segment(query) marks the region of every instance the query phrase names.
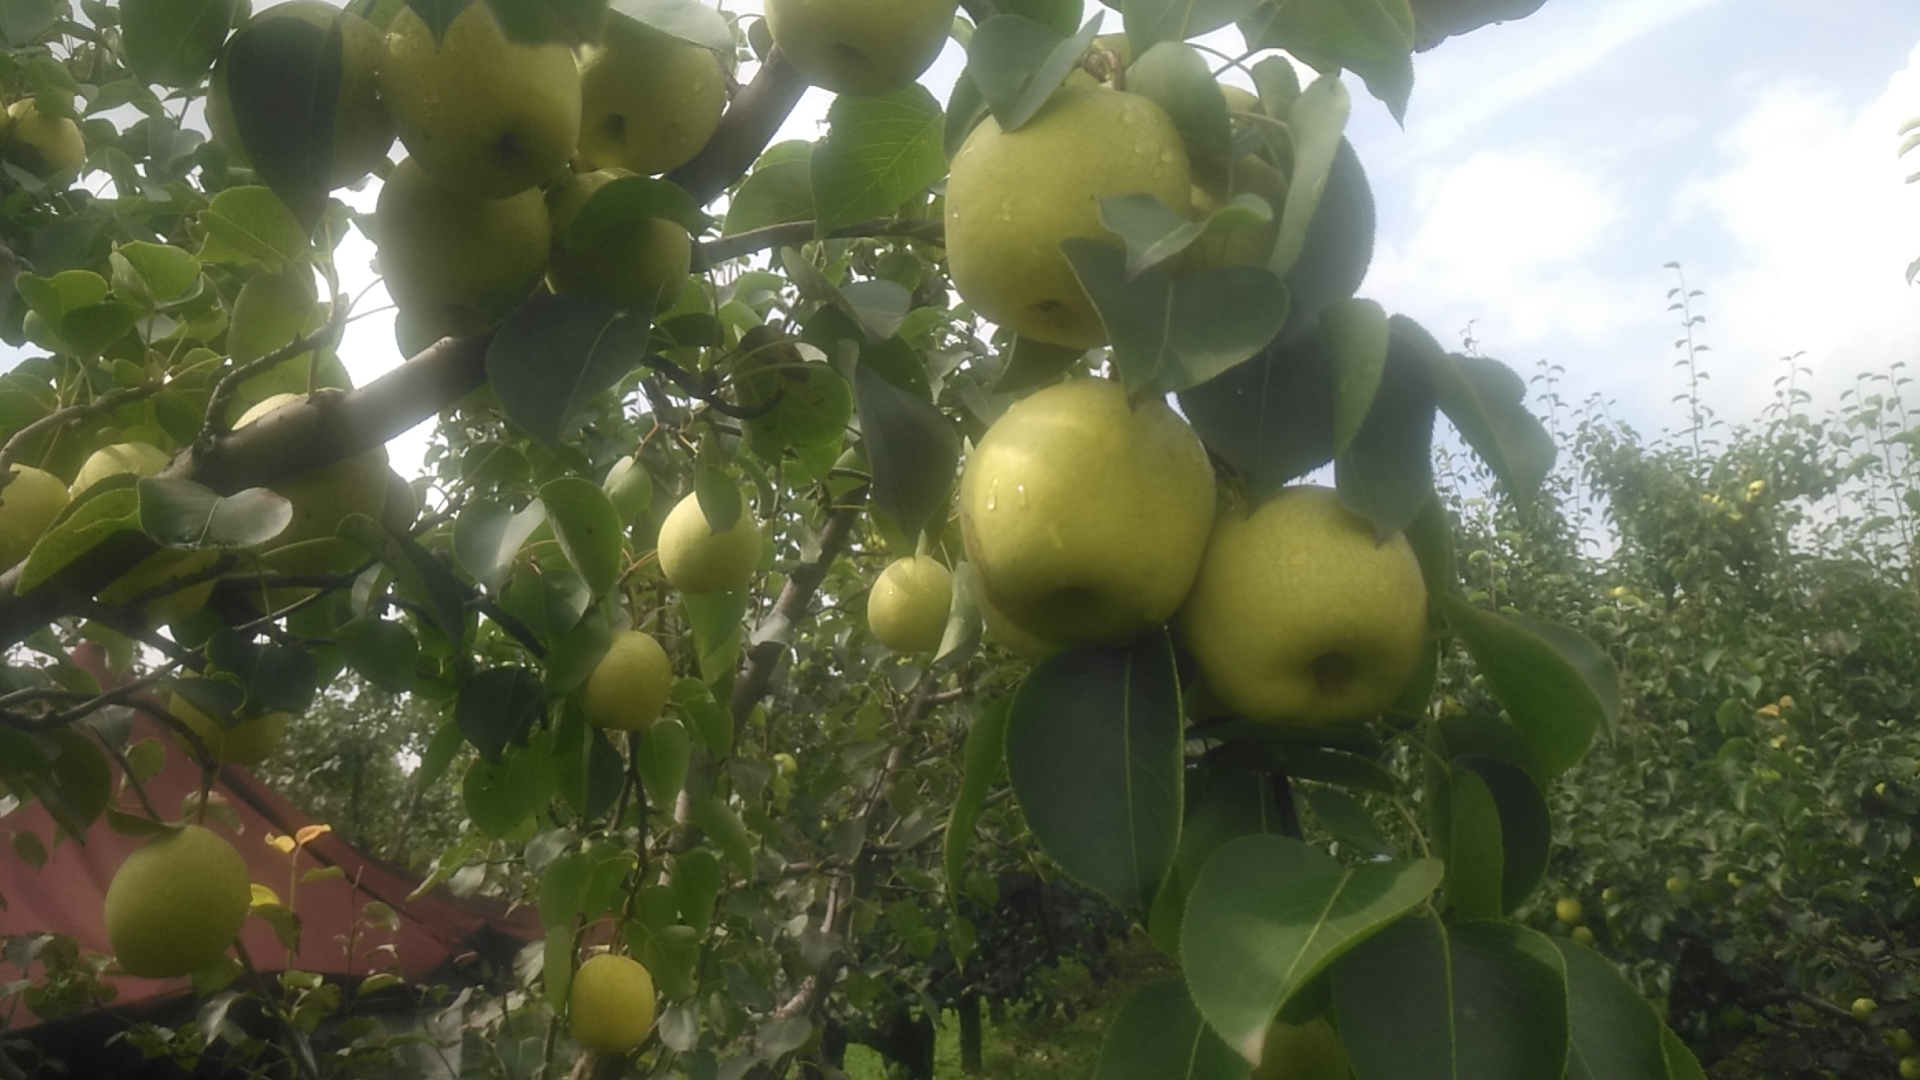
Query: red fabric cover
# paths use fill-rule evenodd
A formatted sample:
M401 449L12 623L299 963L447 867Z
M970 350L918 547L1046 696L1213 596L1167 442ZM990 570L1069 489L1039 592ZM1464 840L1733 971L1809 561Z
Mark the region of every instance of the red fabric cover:
M482 897L461 900L441 888L408 902L421 878L363 853L330 832L311 841L292 858L267 843L268 835L290 836L313 821L243 768L223 768L215 783L241 824L238 832L211 813L202 822L233 843L249 865L253 881L270 888L302 918L300 953L291 958L264 921L250 916L240 940L261 971L298 970L353 977L388 971L414 982L466 952L466 942L485 927L526 942L542 935L536 913ZM109 953L103 918L104 893L116 869L146 838L117 834L101 820L89 832L84 846L58 831L45 809L36 801L0 821L0 889L9 907L0 912L0 937L38 932L72 935L86 951ZM136 713L134 739L156 736L170 747L166 767L142 786L162 817L177 817L182 800L199 789L200 771L158 720ZM136 1006L190 992L188 979L153 980L113 974L116 1007ZM17 855L10 840L16 831L37 834L51 857L38 872ZM400 918L397 932L369 927L362 917L366 903L377 900L392 906ZM290 885L290 880L320 866L341 866L346 877ZM102 676L97 650L83 644L73 659ZM131 785L119 791L118 806L143 814ZM21 1009L12 1026L29 1027L38 1020Z

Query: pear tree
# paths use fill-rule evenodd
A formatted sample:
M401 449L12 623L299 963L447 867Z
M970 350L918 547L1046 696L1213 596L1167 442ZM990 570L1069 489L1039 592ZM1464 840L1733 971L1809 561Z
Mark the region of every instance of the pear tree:
M1008 857L1101 896L1180 969L1125 1004L1092 1071L1100 1080L1287 1076L1297 1045L1311 1073L1383 1080L1701 1076L1693 1057L1603 954L1516 922L1548 866L1550 789L1621 710L1609 656L1571 630L1468 601L1432 477L1436 431L1449 423L1518 507L1536 498L1555 451L1510 367L1445 350L1426 329L1357 295L1373 252L1373 197L1345 124L1359 86L1404 116L1418 51L1540 6L1533 0L771 1L766 20L686 0L353 0L342 14L223 0L16 0L0 11L0 337L25 358L1 376L0 811L35 803L74 842L105 828L158 836L155 853L224 829L207 805L155 806L140 782L178 754L211 777L266 720L290 726L348 677L440 711L412 782L457 791L467 820L426 881L532 904L544 931L489 999L422 1036L483 1044L516 1075L780 1076L822 1063L823 1030L899 1001L899 972L941 953L965 970ZM322 1060L372 1075L377 1037L314 1053L354 1004L266 990L259 1052L304 1077ZM341 360L344 327L370 306L342 241L367 237L396 312L391 371L356 387ZM224 920L188 939L199 985L226 985L246 962ZM388 477L380 448L424 420L434 423L422 476ZM811 83L834 93L818 138L770 143ZM1499 708L1468 713L1434 673L1464 655ZM158 460L77 484L94 454L137 443ZM905 564L922 593L893 621L882 571ZM966 68L938 97L924 73L950 38ZM293 945L298 913L262 900L253 910ZM51 836L16 842L37 864L62 857ZM142 736L129 705L173 737Z

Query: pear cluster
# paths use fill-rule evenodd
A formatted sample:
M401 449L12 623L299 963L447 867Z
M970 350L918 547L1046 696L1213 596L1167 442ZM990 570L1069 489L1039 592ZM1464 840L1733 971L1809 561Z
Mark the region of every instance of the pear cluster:
M1131 404L1119 383L1074 378L1037 392L1014 404L986 433L967 460L960 488L960 525L990 634L1030 658L1081 646L1124 646L1171 620L1183 636L1207 688L1233 713L1250 719L1308 725L1337 725L1369 719L1392 705L1416 671L1425 648L1427 619L1424 579L1408 541L1398 534L1383 540L1331 490L1304 486L1284 490L1256 507L1216 507L1215 475L1193 430L1161 399Z
M238 165L248 161L233 109L233 43L277 20L298 20L341 33L342 61L327 182L332 188L356 184L375 171L385 175L372 226L385 282L397 306L400 345L409 354L441 337L472 335L497 325L543 282L556 292L588 293L624 306L646 302L663 309L677 300L691 265L691 239L682 225L659 218L629 219L580 236L570 228L591 195L616 178L664 173L689 162L713 136L728 102L730 78L718 53L611 12L599 41L575 51L560 43L527 44L506 37L487 4L469 4L438 32L410 6L398 6L385 30L324 0L293 0L261 10L231 39L210 80L208 126ZM390 170L386 163L396 137L408 155Z

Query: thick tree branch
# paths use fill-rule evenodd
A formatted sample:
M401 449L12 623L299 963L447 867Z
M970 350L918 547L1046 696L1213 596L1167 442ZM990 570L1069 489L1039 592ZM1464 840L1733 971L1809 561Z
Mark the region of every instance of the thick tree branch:
M752 81L734 98L713 137L694 158L665 176L687 191L699 206L711 202L747 172L795 107L808 84L776 48L770 53Z

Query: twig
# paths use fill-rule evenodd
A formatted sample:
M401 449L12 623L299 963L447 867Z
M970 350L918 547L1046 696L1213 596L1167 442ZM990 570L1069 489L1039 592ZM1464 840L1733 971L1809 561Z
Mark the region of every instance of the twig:
M815 239L817 227L813 220L772 225L702 243L700 253L710 266L761 251L802 244ZM911 219L877 218L836 229L827 234L829 239L896 236L940 242L944 235L944 223L938 219Z
M790 574L767 618L787 620L789 625L798 625L814 595L834 561L846 546L862 507L857 501L832 509L818 538L818 552L813 560L799 564ZM730 696L729 709L734 724L735 744L739 743L754 706L767 692L777 663L786 647L777 640L767 640L748 649L746 664Z
M306 352L334 347L343 328L347 309L336 302L334 315L324 326L310 334L302 335L282 346L235 368L219 379L210 396L201 431L196 440L196 446L210 446L216 438L227 430L223 417L229 402L244 380Z
M11 481L10 465L21 447L34 436L49 429L80 421L154 394L162 387L157 383L144 383L137 386L110 391L88 403L61 409L26 425L12 435L0 449L0 489Z

